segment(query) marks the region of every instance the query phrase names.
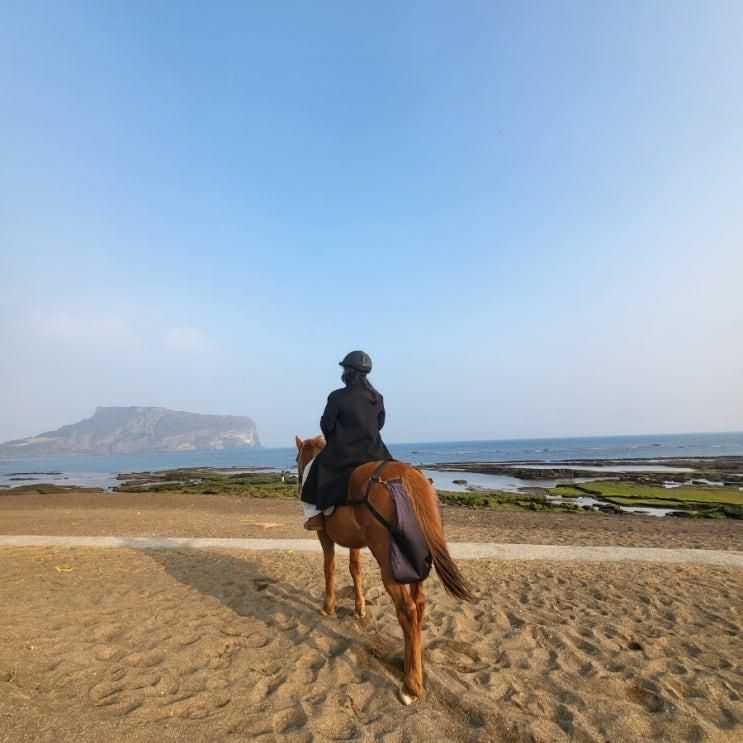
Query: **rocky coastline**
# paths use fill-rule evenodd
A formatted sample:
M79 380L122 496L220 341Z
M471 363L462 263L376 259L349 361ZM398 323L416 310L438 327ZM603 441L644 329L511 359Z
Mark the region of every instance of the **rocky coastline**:
M466 478L452 481L466 486L466 493L442 493L445 502L473 507L499 508L513 499L521 507L533 510L596 510L606 513L622 514L643 509L649 513L687 518L724 518L743 519L743 456L697 458L580 459L550 463L527 461L503 462L455 462L427 465L425 469L432 471L515 477L535 485L520 488L517 501L513 494L489 491L481 486L468 485ZM540 481L562 481L551 487L539 487Z

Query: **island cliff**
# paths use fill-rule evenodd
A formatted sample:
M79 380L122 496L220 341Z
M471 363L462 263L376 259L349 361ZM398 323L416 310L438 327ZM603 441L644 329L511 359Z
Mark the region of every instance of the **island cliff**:
M31 437L0 444L0 458L62 455L135 453L153 451L163 452L244 448L260 446L257 430L251 418L242 416L208 415L169 410L161 407L98 407L93 416L82 421Z

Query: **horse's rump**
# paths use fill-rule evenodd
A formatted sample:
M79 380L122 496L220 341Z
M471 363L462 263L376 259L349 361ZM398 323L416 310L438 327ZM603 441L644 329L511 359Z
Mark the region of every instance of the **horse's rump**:
M402 513L408 537L397 540L397 548L411 565L406 580L394 576L399 583L420 582L416 575L425 571L426 555L430 554L432 562L448 593L462 600L477 602L476 598L464 580L449 552L443 530L440 502L433 486L421 471L411 465L393 459L386 462L375 462L359 466L352 475L350 493L363 495L361 500L349 500L356 505L365 503L371 514L389 530L393 546L396 542L389 520L395 512ZM377 509L385 504L376 499L373 504L368 499L375 485L383 485L388 497L387 520ZM403 546L413 532L417 533L412 547ZM391 489L396 483L400 486L400 491ZM415 546L422 542L426 548ZM406 574L401 566L400 575Z

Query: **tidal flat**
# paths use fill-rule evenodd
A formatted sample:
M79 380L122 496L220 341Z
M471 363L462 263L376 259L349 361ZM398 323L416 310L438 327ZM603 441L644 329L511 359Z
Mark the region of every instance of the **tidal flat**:
M627 480L619 482L612 480L591 480L589 484L558 484L553 488L527 487L517 492L481 489L462 492L438 490L440 499L449 505L497 510L516 510L571 512L575 513L598 510L622 512L621 506L682 510L686 517L743 518L743 493L735 486L712 487L703 485L688 485L672 489L643 483L644 471L622 474ZM115 489L121 492L164 492L214 495L218 494L264 498L295 498L297 494L296 478L292 474L266 471L244 471L234 472L205 469L175 470L158 473L137 473L120 475L123 484ZM587 495L596 503L576 502Z
M625 515L636 513L694 518L743 518L743 456L689 460L639 460L602 463L592 460L552 463L460 463L429 465L423 470L438 487L440 500L449 506L500 511L564 512L577 514L598 511ZM261 468L222 469L205 467L119 474L112 490L119 493L149 493L260 498L297 499L296 474ZM30 493L52 495L70 492L107 492L96 488L84 488L56 483L33 482L1 490L4 495ZM509 489L487 486L491 477L495 484L506 478Z

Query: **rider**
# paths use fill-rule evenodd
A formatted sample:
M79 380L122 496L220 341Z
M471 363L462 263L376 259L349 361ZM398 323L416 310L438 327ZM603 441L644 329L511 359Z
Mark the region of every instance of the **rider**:
M303 485L301 498L304 503L305 529L318 530L323 528L323 514L330 515L334 506L345 502L351 473L356 467L364 463L392 458L380 435L380 431L385 421L385 412L382 395L373 387L367 377L372 367L371 359L364 351L351 351L339 364L343 367L342 380L346 386L331 392L319 425L326 440L326 446L317 456Z

